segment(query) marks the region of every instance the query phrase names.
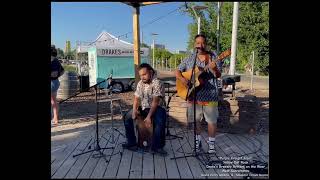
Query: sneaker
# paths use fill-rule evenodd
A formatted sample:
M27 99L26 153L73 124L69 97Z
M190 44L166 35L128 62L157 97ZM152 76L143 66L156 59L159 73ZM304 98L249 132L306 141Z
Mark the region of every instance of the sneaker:
M136 144L130 145L126 143L127 144L122 144L123 149L127 149L132 151L136 151L137 149L137 145Z
M208 153L210 153L211 154L216 152L215 149L214 141L210 141L208 142L209 148Z
M152 149L152 153L156 153L162 155L160 156L165 156L169 154L163 149L161 148L159 149Z
M196 152L200 152L200 148L202 147L201 141L197 139L196 140Z

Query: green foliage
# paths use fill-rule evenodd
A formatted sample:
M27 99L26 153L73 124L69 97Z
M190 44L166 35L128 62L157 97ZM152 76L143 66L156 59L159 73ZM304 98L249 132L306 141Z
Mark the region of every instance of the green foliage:
M238 41L237 46L236 68L240 71L245 69L245 67L249 62L253 50L255 53L255 71L260 71L263 73L269 64L269 2L240 2L239 7ZM208 49L214 50L216 49L217 35L217 2L204 2L204 5L208 7L206 10L197 11L197 15L201 17L201 33L207 35L207 41ZM221 8L220 15L220 52L231 48L232 25L233 15L233 2L224 2ZM189 32L188 50L194 49L194 38L197 33L197 20L191 8L185 13L194 19L193 23L189 24L188 28ZM196 3L188 3L190 8Z
M77 74L77 70L76 66L72 65L63 65L64 70L67 71L72 72L76 72Z
M141 43L141 47L146 48L150 48L147 44L143 43Z
M64 53L62 49L58 48L57 49L57 58L60 59L64 58Z

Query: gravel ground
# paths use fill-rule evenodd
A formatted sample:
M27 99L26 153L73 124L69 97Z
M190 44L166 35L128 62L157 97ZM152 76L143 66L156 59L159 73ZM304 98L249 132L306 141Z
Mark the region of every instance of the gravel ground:
M58 126L62 125L71 124L75 124L81 122L87 122L94 121L96 117L96 113L95 92L93 88L90 92L84 92L64 102L59 105L59 116L60 122ZM250 87L246 86L246 83L239 83L236 87L236 96L252 95L258 97L259 101L264 104L263 108L264 110L262 114L265 116L265 122L261 122L259 126L263 125L268 124L269 118L269 88L264 88L256 89L250 92ZM113 94L113 98L121 98L121 102L114 101L114 119L117 121L122 121L121 118L119 105L121 104L122 111L126 112L132 108L133 98L133 91L128 91L123 93L117 94ZM103 119L110 120L110 102L100 102L98 108L99 106L99 119ZM159 72L159 78L165 81L174 79L173 72ZM108 99L104 94L103 90L100 90L100 93L98 90L98 101ZM171 89L175 89L171 85Z

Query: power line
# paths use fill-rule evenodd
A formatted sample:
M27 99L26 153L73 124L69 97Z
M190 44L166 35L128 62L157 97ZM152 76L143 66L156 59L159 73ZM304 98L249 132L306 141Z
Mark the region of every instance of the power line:
M179 7L175 9L162 16L156 18L142 25L141 28L145 27L155 22L159 21L159 20L164 18L180 9L182 8L180 7ZM133 31L130 31L126 33L118 36L115 36L119 39L121 37L125 36L127 39L128 35L130 35L131 33L131 36ZM95 41L90 43L89 45L90 45L97 42L108 42L106 41L117 39L115 38L111 38L101 41Z

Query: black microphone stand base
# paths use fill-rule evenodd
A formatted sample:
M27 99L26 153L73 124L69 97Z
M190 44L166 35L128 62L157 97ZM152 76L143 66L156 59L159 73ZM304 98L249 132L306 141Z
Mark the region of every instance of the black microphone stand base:
M93 150L89 150L85 152L83 152L72 156L74 157L85 154L96 151L98 152L97 154L93 154L92 157L95 158L99 158L104 157L106 162L110 162L106 159L106 156L110 156L112 155L107 155L102 152L102 150L107 149L114 149L114 147L111 147L101 148L98 144Z
M168 128L167 127L166 136L167 136L169 137L165 139L168 140L178 139L177 138L183 139L183 137L176 135L171 134Z
M126 137L121 131L114 127L110 127L106 132L107 133L109 133L109 131L117 131L122 137ZM112 140L110 141L113 145L115 143L114 136L112 136Z
M99 153L97 154L93 154L92 156L93 158L97 158L104 157L105 161L108 162L109 162L106 158L107 154L106 156L103 152L104 149L114 149L114 147L109 147L101 148L99 142L99 133L98 116L99 108L97 96L97 86L103 82L103 80L95 85L94 86L95 90L95 94L96 110L96 126L95 131L96 129L95 136L95 140L92 144L96 142L95 147L93 150L90 150L73 155L73 157L77 157L77 156L92 152L96 151ZM90 149L91 149L91 145L87 148ZM109 154L108 156L110 156Z

